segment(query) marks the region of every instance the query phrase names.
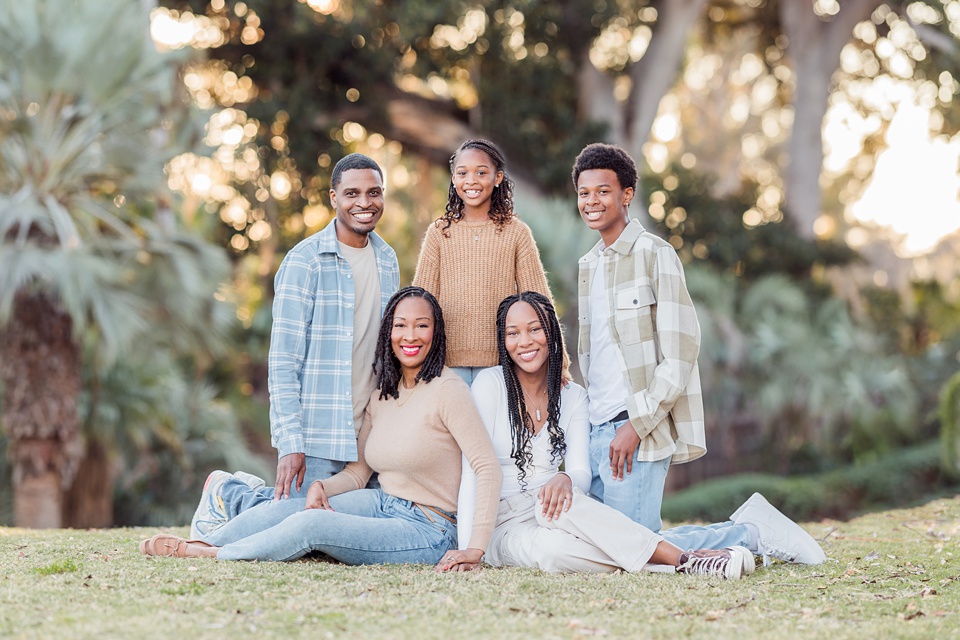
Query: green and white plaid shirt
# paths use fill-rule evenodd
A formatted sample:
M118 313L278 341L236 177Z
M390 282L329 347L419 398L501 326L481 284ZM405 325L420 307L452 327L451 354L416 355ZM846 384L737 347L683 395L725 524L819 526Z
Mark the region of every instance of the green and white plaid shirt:
M578 353L581 373L586 382L590 363L590 291L596 269L602 266L609 307L609 326L623 377L628 387L627 408L631 423L641 438L637 457L638 461L657 461L671 456L674 464L692 461L706 454L702 397L697 361L700 345L700 330L695 308L687 290L682 265L673 247L662 239L646 231L636 219L632 219L617 240L600 254L600 243L579 260L579 334Z

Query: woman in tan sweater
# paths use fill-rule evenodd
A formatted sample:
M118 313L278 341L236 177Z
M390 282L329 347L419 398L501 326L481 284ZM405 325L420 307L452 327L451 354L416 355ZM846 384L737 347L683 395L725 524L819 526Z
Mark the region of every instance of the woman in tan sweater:
M359 461L349 463L341 473L310 486L306 499L275 501L249 509L199 541L191 541L161 533L140 545L144 554L184 557L214 557L225 560L293 560L317 550L348 564L411 563L435 563L438 570L465 570L477 567L490 539L495 521L502 476L489 438L473 402L470 390L457 375L444 366L445 340L443 316L436 298L420 287L408 287L396 292L387 305L377 343L375 365L377 384L358 437ZM466 550L457 551L456 514L462 455L478 476L476 519ZM374 471L378 472L382 489L363 489Z
M469 385L480 369L497 365L497 348L494 332L497 307L503 298L521 291L532 290L551 298L547 280L534 239L528 226L513 214L513 184L506 171L504 154L496 145L486 140L467 140L450 159L451 180L445 214L428 228L423 240L413 284L425 288L437 297L446 317L448 332L447 362Z

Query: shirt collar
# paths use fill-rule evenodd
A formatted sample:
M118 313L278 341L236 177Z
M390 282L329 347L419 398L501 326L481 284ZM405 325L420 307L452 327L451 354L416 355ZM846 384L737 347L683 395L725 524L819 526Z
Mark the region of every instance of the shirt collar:
M624 255L629 254L637 239L645 230L641 223L635 218L631 218L618 238L610 247L613 251Z
M340 254L335 224L336 219L329 222L318 234L318 253L331 253ZM380 250L383 242L375 232L371 231L368 235L368 241L372 245L375 252Z

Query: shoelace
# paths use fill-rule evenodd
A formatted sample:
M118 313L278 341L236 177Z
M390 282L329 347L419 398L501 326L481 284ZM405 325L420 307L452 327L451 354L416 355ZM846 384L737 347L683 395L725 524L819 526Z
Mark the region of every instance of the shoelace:
M770 558L772 557L787 562L793 562L795 559L795 554L792 554L780 548L774 547L764 547L762 554L764 567L769 567L772 563Z
M678 568L683 572L691 574L714 575L714 574L726 577L726 567L730 560L730 557L724 556L698 557L689 556L685 563Z

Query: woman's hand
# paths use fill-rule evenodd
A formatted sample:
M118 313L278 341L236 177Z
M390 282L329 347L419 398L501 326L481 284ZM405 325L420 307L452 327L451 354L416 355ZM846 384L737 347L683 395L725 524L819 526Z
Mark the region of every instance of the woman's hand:
M435 571L440 572L447 572L449 571L460 572L476 570L480 569L480 564L484 553L481 549L470 548L463 550L451 550L447 551L435 567Z
M305 509L316 509L333 510L329 503L321 480L315 480L310 486L307 493Z
M572 481L568 475L559 471L555 476L542 487L538 495L539 500L542 506L542 515L549 521L559 518L562 512L568 511L572 503L573 496L572 489Z

